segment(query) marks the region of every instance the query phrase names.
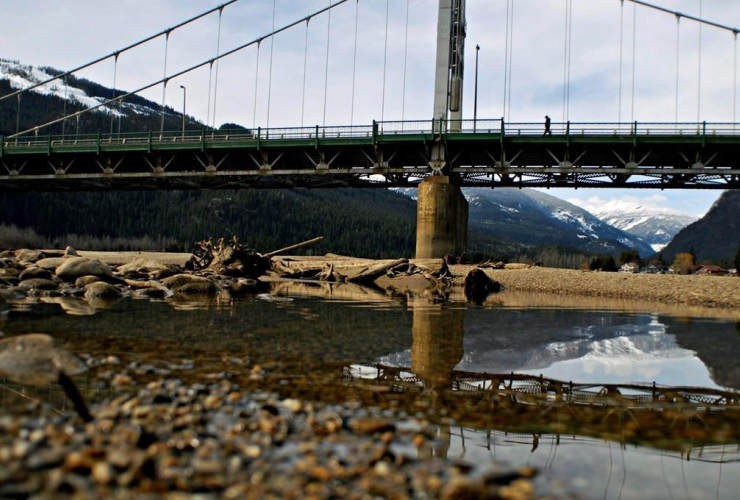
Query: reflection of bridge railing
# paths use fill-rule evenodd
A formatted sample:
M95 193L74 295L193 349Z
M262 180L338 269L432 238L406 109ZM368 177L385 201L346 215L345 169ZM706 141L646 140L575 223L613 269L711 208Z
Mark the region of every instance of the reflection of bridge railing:
M3 139L0 155L20 150L66 147L75 148L98 148L108 146L191 145L204 147L221 144L251 143L265 141L284 141L330 139L382 140L386 137L398 136L454 134L473 137L495 135L500 137L525 136L542 136L544 132L544 123L506 123L500 119L441 121L428 120L374 122L369 125L266 128L231 130L193 130L183 131L50 135L27 135L11 139ZM740 136L740 126L733 123L574 123L552 123L551 128L552 136L592 136L599 137L646 136L673 137Z
M628 384L576 383L523 374L491 374L461 371L455 370L450 378L448 387L454 391L474 393L492 392L499 396L505 396L519 402L531 402L534 398L546 401L562 401L577 404L600 405L614 405L617 401L633 408L669 404L679 405L683 404L704 407L740 407L740 393L707 388L662 386L657 384ZM394 389L402 391L422 391L426 383L408 368L382 365L353 365L344 369L344 380L359 379L376 379L394 383Z

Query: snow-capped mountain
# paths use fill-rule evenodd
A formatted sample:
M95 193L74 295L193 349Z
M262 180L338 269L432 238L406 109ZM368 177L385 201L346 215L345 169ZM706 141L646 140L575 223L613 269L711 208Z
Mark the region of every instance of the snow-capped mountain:
M51 68L26 65L17 61L0 58L0 95L6 95L20 89L27 89L35 85L40 85L23 95L19 120L16 124L16 99L0 102L0 135L14 133L17 126L23 130L58 119L64 112L68 115L87 109L94 108L93 112L82 115L79 121L72 118L63 124L56 124L45 129L44 133L60 134L64 129L63 125L67 126L66 133L86 133L104 130L111 117L116 117L116 129L120 128L121 132L155 129L161 124L161 105L138 95L127 96L122 102L104 106L99 106L107 101L126 92L119 89L114 90L89 80L71 75L48 83L43 83L64 72ZM164 114L165 126L168 130L178 128L183 115L166 105ZM188 123L193 124L197 123L192 117L188 117ZM75 130L79 124L80 130Z
M501 189L467 188L462 190L469 203L469 222L471 228L490 233L495 237L525 244L558 244L588 252L608 254L616 254L626 250L637 249L641 255L653 254L652 248L638 237L610 225L583 209L566 201L533 189ZM411 197L416 197L416 189L401 189L400 191Z
M51 79L60 73L48 68L38 68L28 65L24 65L17 61L0 59L0 80L8 80L12 90L21 90ZM68 81L62 79L41 85L31 91L39 94L57 97L90 108L97 106L106 101L106 97L89 95L86 91L73 85L68 84ZM120 114L117 109L105 106L97 110L108 114Z
M655 252L661 251L673 238L682 229L696 221L699 217L680 211L669 209L642 205L638 203L620 200L613 200L600 205L582 205L585 209L605 222L613 226L640 238L650 245Z

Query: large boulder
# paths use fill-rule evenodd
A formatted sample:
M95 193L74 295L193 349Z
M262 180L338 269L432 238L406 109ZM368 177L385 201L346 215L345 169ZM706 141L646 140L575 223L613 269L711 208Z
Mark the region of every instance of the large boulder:
M206 286L209 284L214 285L209 279L203 277L186 274L179 274L164 279L161 281L164 286L174 291L176 291L183 286L191 284L199 284Z
M20 273L18 277L19 281L22 281L32 279L41 279L48 280L52 279L52 272L48 270L36 267L29 267Z
M104 280L112 278L112 269L106 264L97 259L79 258L72 258L67 260L56 269L56 275L61 279L68 282L73 282L78 278L84 276L96 276Z
M58 287L58 283L54 281L46 279L32 278L34 279L27 279L19 283L19 288L26 290L56 290Z
M52 271L56 270L60 266L68 261L70 259L59 257L50 257L41 259L36 262L36 266L40 268Z
M212 295L217 294L219 289L214 283L210 281L195 283L188 283L181 286L176 289L176 293L179 295Z
M146 274L151 274L168 273L171 275L175 273L173 267L165 263L151 259L143 258L135 258L130 262L117 267L117 272L122 275L128 275L133 273Z
M102 280L98 277L89 275L87 276L83 276L76 279L74 285L79 288L83 288L92 283L99 282Z
M26 262L34 263L40 260L45 258L46 256L42 251L36 250L24 249L15 251L15 256L19 261Z
M87 366L82 360L56 343L54 339L44 334L27 334L0 341L0 376L8 378L17 382L43 386L55 382L60 384L83 420L87 422L92 420L84 399L79 392L71 377L87 372Z
M90 299L96 298L101 299L116 299L121 297L122 295L119 289L114 286L104 282L100 281L88 284L85 288L85 298Z

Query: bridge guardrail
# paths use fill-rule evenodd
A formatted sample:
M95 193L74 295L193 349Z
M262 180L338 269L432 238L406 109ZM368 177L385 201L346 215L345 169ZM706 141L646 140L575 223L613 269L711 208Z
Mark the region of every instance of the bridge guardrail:
M440 122L431 120L378 121L371 125L322 126L218 130L196 130L176 131L37 136L31 135L3 139L2 151L29 149L48 149L62 147L89 147L164 144L202 144L210 142L281 140L354 139L375 139L377 135L406 135L439 133ZM635 122L631 123L587 122L551 123L550 131L553 136L684 136L689 137L740 136L740 124L727 122L713 123L703 122L699 123ZM504 123L502 119L476 120L442 121L442 133L463 134L503 134L507 136L544 136L544 123Z

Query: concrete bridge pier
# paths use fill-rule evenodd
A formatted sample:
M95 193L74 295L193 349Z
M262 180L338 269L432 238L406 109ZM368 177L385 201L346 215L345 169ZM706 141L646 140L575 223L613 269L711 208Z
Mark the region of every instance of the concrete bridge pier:
M441 258L446 255L459 256L467 251L468 229L468 204L459 186L450 183L449 176L430 176L419 185L417 196L417 226L416 259Z

